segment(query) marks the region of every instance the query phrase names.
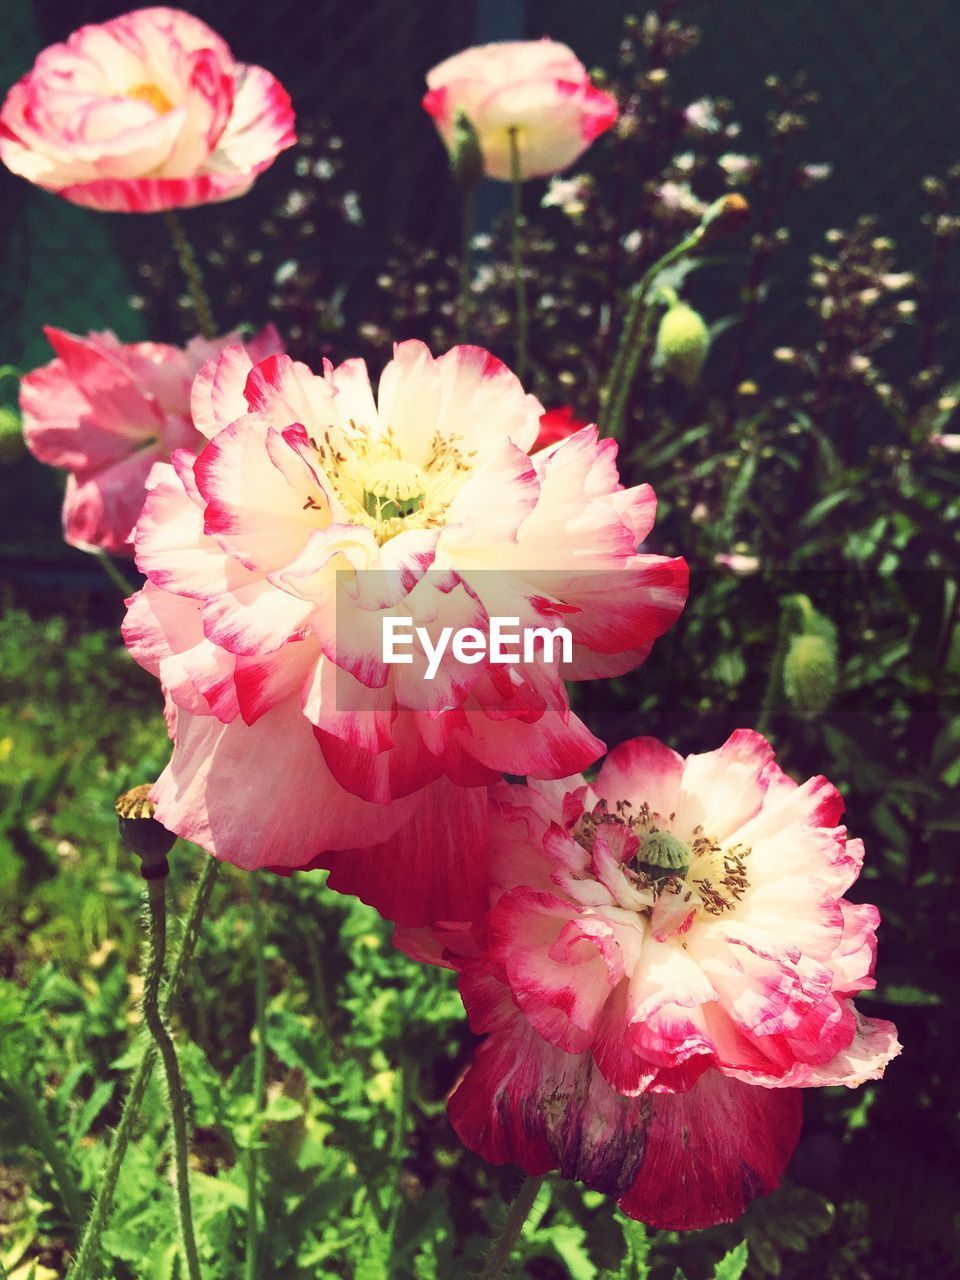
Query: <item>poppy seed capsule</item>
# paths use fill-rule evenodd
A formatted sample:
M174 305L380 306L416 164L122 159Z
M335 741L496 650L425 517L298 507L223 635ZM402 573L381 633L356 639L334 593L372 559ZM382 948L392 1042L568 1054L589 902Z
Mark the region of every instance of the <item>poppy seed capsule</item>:
M156 805L150 798L151 784L142 784L122 794L115 803L121 840L125 847L141 860L141 873L144 879L150 880L164 877L169 871L167 856L177 837L160 824L154 816Z

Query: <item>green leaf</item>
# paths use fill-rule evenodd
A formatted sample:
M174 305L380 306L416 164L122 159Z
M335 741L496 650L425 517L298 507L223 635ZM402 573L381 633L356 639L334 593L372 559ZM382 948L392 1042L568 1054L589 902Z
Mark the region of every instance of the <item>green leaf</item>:
M748 1244L745 1239L727 1253L718 1262L714 1270L712 1280L740 1280L746 1268L748 1260Z

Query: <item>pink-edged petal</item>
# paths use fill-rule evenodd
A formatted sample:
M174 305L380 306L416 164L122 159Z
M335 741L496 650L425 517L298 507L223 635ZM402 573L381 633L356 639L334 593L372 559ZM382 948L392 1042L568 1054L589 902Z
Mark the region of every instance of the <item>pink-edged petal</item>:
M239 712L234 678L236 662L232 656L211 643L203 633L199 605L195 600L165 592L149 582L127 602L128 607L122 630L125 643L136 661L157 677L176 705L198 716L212 715L224 723L231 722Z
M666 823L676 811L679 803L684 762L682 757L655 739L641 736L620 744L608 754L601 767L594 785L597 795L606 801L611 812L615 812L617 801L627 801L636 812L645 804Z
M174 755L153 789L158 820L170 830L201 845L217 857L248 869L263 867L291 869L313 865L331 848L351 848L359 841L383 840L410 818L415 801L398 801L389 806L372 805L347 793L333 780L295 699L289 699L247 726L240 718L225 726L211 717L200 717L178 711Z

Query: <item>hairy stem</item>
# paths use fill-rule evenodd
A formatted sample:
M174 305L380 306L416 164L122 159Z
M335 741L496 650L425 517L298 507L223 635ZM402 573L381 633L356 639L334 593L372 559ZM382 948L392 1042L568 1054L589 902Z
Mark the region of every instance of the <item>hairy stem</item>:
M172 1123L178 1217L183 1253L189 1280L202 1280L193 1226L189 1187L189 1154L185 1097L175 1047L160 1006L160 986L163 974L166 950L166 892L165 877L147 881L146 895L149 926L148 956L143 999L144 1019L160 1054L166 1079Z
M216 336L216 327L209 298L205 289L201 271L192 247L184 232L179 217L171 210L166 210L163 215L188 287L189 293L201 335L208 339Z
M156 1046L151 1042L147 1046L131 1082L107 1158L100 1177L100 1187L80 1242L69 1280L89 1280L95 1273L102 1234L109 1219L120 1169L141 1109L157 1056ZM221 864L212 857L208 857L196 887L188 915L180 950L173 967L163 1006L164 1016L168 1016L176 1002L200 935L201 922Z
M260 879L258 873L253 872L250 877L251 918L253 927L255 972L254 989L256 1039L254 1049L253 1103L255 1116L259 1118L265 1106L266 1094L266 1027L265 1010L266 990L265 941L260 892ZM256 1280L259 1238L258 1225L258 1161L259 1119L252 1135L247 1168L247 1227L244 1280Z
M522 381L525 377L528 360L528 319L526 285L523 273L522 250L522 231L524 224L522 208L522 189L519 146L516 128L510 128L508 132L509 138L512 193L511 241L516 310L516 375Z
M540 1189L545 1180L544 1176L532 1177L528 1176L521 1186L516 1198L507 1215L503 1228L490 1253L479 1280L499 1280L505 1273L524 1224L532 1209Z

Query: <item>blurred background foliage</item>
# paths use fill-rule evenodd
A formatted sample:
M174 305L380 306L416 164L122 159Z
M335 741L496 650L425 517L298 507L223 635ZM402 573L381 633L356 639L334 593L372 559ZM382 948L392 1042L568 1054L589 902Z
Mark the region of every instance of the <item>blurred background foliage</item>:
M764 726L793 775L827 774L845 793L850 831L866 839L867 867L854 893L883 911L877 990L862 998L865 1011L896 1020L906 1049L879 1085L808 1093L804 1135L784 1186L728 1228L650 1237L578 1187L556 1183L541 1196L523 1242L522 1273L541 1280L689 1276L910 1280L960 1274L960 1036L954 978L960 962L960 650L958 422L960 177L954 107L960 28L949 6L931 1L829 4L661 3L629 22L622 3L371 3L256 6L233 1L188 6L220 28L240 56L266 64L291 88L305 135L242 202L187 214L223 325L274 319L302 357L365 355L379 368L394 337L421 336L439 350L455 341L461 198L419 99L425 69L474 39L549 33L606 71L626 121L558 186L527 185L525 255L531 279L533 386L544 402L594 420L624 290L698 219L701 202L738 188L754 208L749 228L662 282L700 312L711 334L702 370L681 379L650 338L621 442L625 479L652 482L661 502L653 549L685 553L694 568L688 610L637 674L575 690L577 709L609 743L645 731L684 751L713 748L738 725ZM121 789L157 775L168 753L156 688L117 645L121 604L94 563L60 543L58 478L28 458L0 470L0 558L5 578L0 657L0 1263L18 1280L58 1276L74 1234L69 1205L93 1189L137 1040L137 878L118 848L111 803ZM457 1146L442 1103L470 1055L471 1039L449 976L419 969L390 949L388 928L368 909L328 893L312 873L269 882L269 1115L264 1125L272 1233L265 1277L447 1277L471 1274L518 1175L488 1168ZM5 175L0 361L27 368L48 358L37 332L44 322L183 341L192 325L161 225L76 210ZM179 1023L194 1105L197 1213L210 1278L238 1275L245 1206L244 1152L250 1141L252 959L245 879L228 870L219 884ZM164 1157L160 1093L153 1093L123 1178L109 1249L116 1278L173 1276L173 1217L154 1172ZM481 188L471 336L511 360L513 324L503 187ZM44 43L124 8L91 0L7 0L3 76L11 81ZM75 1198L49 1176L41 1124L23 1103L25 1089L67 1144ZM830 659L805 686L800 637L825 636ZM182 845L175 856L175 891L184 898L201 855Z

